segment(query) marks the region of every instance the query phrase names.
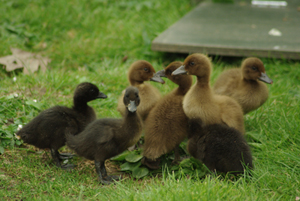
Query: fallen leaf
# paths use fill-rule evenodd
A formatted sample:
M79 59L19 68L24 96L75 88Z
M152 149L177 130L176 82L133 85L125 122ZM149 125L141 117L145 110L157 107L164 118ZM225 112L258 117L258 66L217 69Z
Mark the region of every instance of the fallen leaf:
M5 65L6 69L7 73L8 72L21 68L23 68L23 72L24 74L28 74L32 73L36 71L40 68L41 71L44 72L46 71L48 63L52 62L49 58L45 57L43 57L39 54L32 53L28 52L15 48L11 48L12 54L12 55L5 56L0 58L0 64L1 64Z

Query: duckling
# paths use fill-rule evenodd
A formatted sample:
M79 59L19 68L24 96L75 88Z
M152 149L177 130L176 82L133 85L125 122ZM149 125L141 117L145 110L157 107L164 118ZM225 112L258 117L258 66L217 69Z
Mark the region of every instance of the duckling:
M70 108L63 106L55 106L43 111L20 130L15 134L18 136L26 143L30 144L42 149L48 148L51 150L51 154L57 167L64 169L74 168L72 164L66 165L62 165L59 159L63 159L68 155L59 154L58 149L65 145L66 140L65 135L67 132L75 135L82 131L89 123L96 119L96 115L92 107L88 106L87 102L100 98L108 98L105 94L99 91L98 87L91 83L85 82L78 85L74 93L73 100L74 106Z
M103 184L109 184L113 180L117 180L119 177L108 176L104 164L105 160L123 152L129 147L135 144L140 138L142 130L142 122L140 117L137 113L137 108L140 102L139 93L138 88L130 86L126 89L123 102L126 108L126 113L122 119L105 118L96 120L87 126L84 131L75 136L73 135L67 135L67 145L79 155L91 160L95 160L95 166L99 181Z
M166 77L179 86L160 100L150 112L145 122L145 139L143 155L144 155L143 164L147 165L150 169L157 169L159 168L158 164L154 165L154 161L162 155L168 153L174 149L175 149L175 157L174 162L179 161L180 157L178 151L179 145L187 136L188 123L188 119L183 110L182 105L182 101L184 96L191 86L192 84L192 77L190 76L181 75L171 76L172 72L182 65L182 62L177 61L171 63L163 70L157 72L156 74L162 77Z
M189 120L189 139L187 147L189 153L195 158L201 161L212 171L217 171L225 173L230 172L236 175L243 173L246 166L250 169L253 169L252 157L250 148L245 139L243 135L239 131L234 128L221 124L213 124L203 127L203 124L201 120L197 118Z
M159 82L163 84L165 83L164 80L157 75L155 74L155 70L152 65L148 62L144 60L138 60L131 65L128 72L128 79L130 83L131 86L133 86L137 87L139 91L139 95L141 100L141 104L139 106L138 112L142 119L144 121L147 117L150 111L161 97L160 92L154 87L147 83L144 83L144 81L152 81ZM126 111L125 107L123 103L123 100L124 92L121 97L119 99L117 109L123 117L125 115L125 111Z
M195 118L199 118L203 120L204 125L217 124L225 124L238 130L242 133L244 133L244 126L243 113L240 105L233 99L227 96L218 95L213 93L209 83L211 70L211 63L208 57L202 54L197 53L190 55L185 59L184 64L173 72L172 75L184 74L188 73L188 74L197 76L197 80L196 82L185 95L183 101L183 109L185 113L189 119Z
M214 90L216 94L225 95L229 96L236 100L242 107L244 114L254 110L263 105L268 98L268 89L265 83L272 84L273 82L267 75L263 63L260 59L253 57L249 57L242 62L241 68L237 68L228 70L224 72L219 76L214 85Z

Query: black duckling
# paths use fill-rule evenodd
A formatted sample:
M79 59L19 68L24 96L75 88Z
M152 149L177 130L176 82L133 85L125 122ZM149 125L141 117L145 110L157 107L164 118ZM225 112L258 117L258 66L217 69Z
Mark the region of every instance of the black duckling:
M150 112L145 122L145 141L143 149L143 154L145 158L143 160L143 164L147 165L150 169L156 169L160 167L153 162L162 155L171 152L173 149L175 152L175 158L173 162L178 162L180 158L178 150L179 148L179 144L187 137L188 129L188 119L183 110L182 105L182 101L184 96L191 86L192 84L192 76L180 75L171 76L172 72L182 65L182 62L173 62L167 66L164 70L159 71L155 73L162 77L166 77L179 86L160 100Z
M241 106L232 98L227 96L214 94L213 90L211 89L210 84L211 63L208 57L202 54L197 53L190 55L184 60L184 64L173 72L173 75L181 74L185 74L194 75L198 77L196 82L185 95L183 101L183 109L185 113L189 119L195 118L199 118L203 121L204 125L216 124L225 124L231 127L235 128L244 134L244 127L243 112Z
M106 170L104 163L105 163L105 160L123 152L129 147L133 145L140 139L142 130L142 122L140 117L137 113L137 108L140 102L139 93L138 89L135 87L128 87L125 92L123 103L126 107L126 113L123 119L116 119L108 118L100 119L96 120L87 126L84 131L77 135L67 135L67 145L72 149L79 155L91 160L95 160L95 167L99 177L99 181L103 184L109 184L113 179L117 179L116 177L108 176Z
M87 102L100 98L107 98L107 96L99 91L99 89L93 84L85 82L78 85L74 93L73 101L74 107L70 108L63 106L55 106L43 111L36 117L28 123L20 130L15 134L18 136L26 143L30 144L42 149L47 148L51 149L51 154L56 165L58 167L65 169L74 167L72 164L66 165L62 165L59 160L64 158L64 154L59 154L58 149L65 145L66 140L65 138L65 134L68 133L75 135L82 131L88 124L96 119L96 115L92 107L88 106Z
M155 70L152 65L148 62L144 60L138 60L131 65L128 72L128 79L129 81L131 86L133 86L137 87L139 91L139 95L141 100L141 104L139 105L138 112L142 119L144 121L147 117L150 111L161 97L161 96L160 92L156 88L151 85L147 83L144 82L147 81L152 81L159 82L163 84L165 83L163 79L162 79L157 75L155 74ZM124 94L121 94L123 95L119 98L117 110L119 111L122 116L124 116L126 110L124 105L123 102L123 98Z
M243 173L246 166L250 169L253 169L251 150L244 137L241 132L233 128L226 125L220 124L214 124L203 127L203 124L201 120L196 118L197 119L189 119L189 139L187 148L189 153L195 158L203 162L210 170L214 172L216 171L226 173L230 172L236 175Z
M214 85L214 90L216 94L225 95L229 96L236 100L242 107L244 114L256 109L263 105L268 98L268 89L265 83L271 84L274 82L266 75L265 68L263 63L259 58L251 57L244 60L242 64L241 68L237 68L231 69L225 71L219 76Z

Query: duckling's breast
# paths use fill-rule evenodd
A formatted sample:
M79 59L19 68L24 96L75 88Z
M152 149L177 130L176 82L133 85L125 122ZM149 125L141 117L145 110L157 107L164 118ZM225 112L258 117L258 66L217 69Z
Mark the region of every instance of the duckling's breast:
M183 109L188 118L191 119L196 118L200 118L206 126L207 125L217 123L222 123L220 115L220 108L214 98L211 94L204 91L201 94L201 91L197 91L197 90L196 86L195 88L191 89L186 95L183 100Z

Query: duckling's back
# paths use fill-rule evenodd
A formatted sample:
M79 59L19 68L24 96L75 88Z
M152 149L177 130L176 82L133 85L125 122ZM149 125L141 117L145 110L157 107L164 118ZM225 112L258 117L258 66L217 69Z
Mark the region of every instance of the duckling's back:
M248 166L249 168L253 168L252 157L250 148L245 139L241 133L235 129L221 124L215 124L202 127L201 121L195 119L189 121L190 125L188 146L188 150L191 155L201 161L212 171L216 170L222 172L231 172L240 173L244 171L244 164Z
M21 136L24 142L30 144L37 146L39 148L52 148L57 149L61 147L65 144L65 132L68 131L74 135L79 132L81 127L78 123L76 118L77 114L72 109L62 106L56 106L46 110L42 112L36 117L22 128L21 130L17 132L17 135Z
M237 101L241 106L244 114L256 109L266 102L265 101L268 99L268 90L267 86L263 82L254 80L246 80L242 78L242 73L241 69L237 68L238 69L232 69L228 70L221 74L214 85L214 91L216 94L229 96Z
M216 94L225 95L231 96L235 91L235 90L239 84L239 83L242 79L242 73L241 69L237 68L233 68L235 69L230 69L223 72L218 78L215 83L213 87L213 89Z

